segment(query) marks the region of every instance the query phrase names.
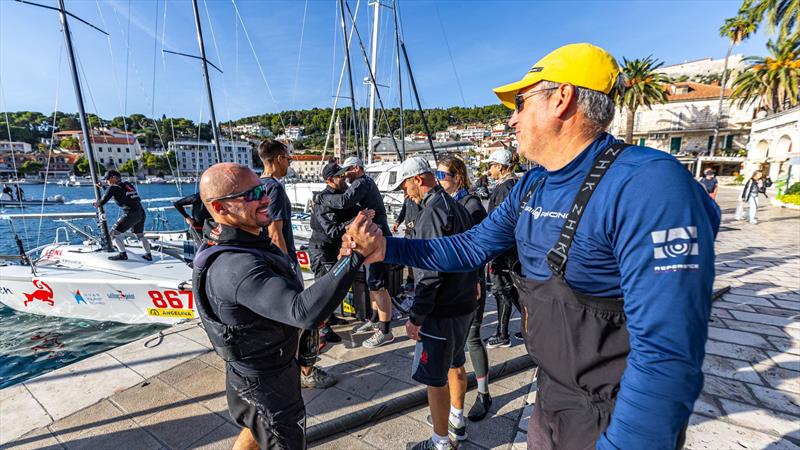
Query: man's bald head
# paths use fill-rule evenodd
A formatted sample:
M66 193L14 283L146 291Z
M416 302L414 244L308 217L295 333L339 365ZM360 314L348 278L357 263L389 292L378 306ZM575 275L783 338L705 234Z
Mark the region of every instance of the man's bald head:
M258 177L252 170L247 167L237 163L226 162L213 165L202 174L200 182L200 194L203 201L207 208L211 210L210 205L206 199L220 197L241 191L258 183Z
M220 163L211 167L204 172L200 181L200 195L207 209L216 223L239 228L257 235L260 233L262 227L269 225L271 220L267 212L269 197L264 195L258 200L246 200L244 195L226 199L213 200L233 194L239 194L261 185L261 181L255 173L247 167L236 163Z

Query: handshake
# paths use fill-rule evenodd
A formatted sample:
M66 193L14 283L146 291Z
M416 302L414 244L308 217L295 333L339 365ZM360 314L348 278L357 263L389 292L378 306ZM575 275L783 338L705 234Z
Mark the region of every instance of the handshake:
M353 252L357 252L365 257L365 264L369 264L381 261L384 259L386 244L386 240L380 228L372 220L375 214L374 210L366 209L359 212L352 222L347 226L347 230L342 239L342 245L339 255L341 257L350 256Z

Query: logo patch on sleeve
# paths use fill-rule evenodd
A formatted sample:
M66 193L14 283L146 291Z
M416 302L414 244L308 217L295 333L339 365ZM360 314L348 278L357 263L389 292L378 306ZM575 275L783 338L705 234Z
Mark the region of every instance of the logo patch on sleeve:
M699 251L697 241L697 228L694 226L688 226L650 232L654 247L654 258L659 259L676 258L674 257L685 256L698 255Z

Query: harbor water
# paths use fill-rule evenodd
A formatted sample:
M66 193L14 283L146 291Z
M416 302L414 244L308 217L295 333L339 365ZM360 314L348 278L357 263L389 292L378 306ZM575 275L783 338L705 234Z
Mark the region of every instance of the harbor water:
M0 304L0 388L12 385L87 357L154 333L165 327L157 325L129 325L112 322L103 322L47 317L22 313ZM174 230L185 229L183 218L172 206L172 202L182 196L194 193L196 188L194 184L138 184L138 188L145 208L160 210L147 212L146 230ZM67 187L54 184L22 185L27 200L62 195L65 200L63 204L0 209L0 214L18 214L93 212L94 193L91 186ZM0 255L18 255L14 233L21 238L26 250L50 243L56 238L57 230L64 225L51 218L46 219L0 220ZM120 210L112 200L105 208L110 228L120 214ZM95 219L78 219L74 223L96 230ZM67 235L61 230L58 237L63 240ZM0 288L2 288L2 266L0 266Z

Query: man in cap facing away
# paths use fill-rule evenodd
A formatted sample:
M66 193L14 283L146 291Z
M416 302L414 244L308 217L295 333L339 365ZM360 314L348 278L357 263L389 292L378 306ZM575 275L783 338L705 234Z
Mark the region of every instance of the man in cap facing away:
M140 241L145 251L143 258L148 261L152 261L151 249L149 241L144 235L144 228L146 213L142 206L139 194L131 183L121 180L121 174L115 170L108 170L103 178L108 184L107 191L100 201L92 204L96 207L105 205L112 197L119 207L123 210L123 214L112 227L111 236L119 252L117 255L112 255L107 259L117 261L129 259L128 258L122 234L130 228Z
M454 448L457 443L467 438L466 425L463 412L467 383L464 365L466 360L464 350L471 323L477 306L477 271L447 273L420 269L414 269L416 285L413 302L406 328L407 335L417 342L412 367L412 376L416 381L427 385L428 400L431 413L427 421L434 428L432 438L414 445L413 450L441 450ZM427 161L423 157L415 156L406 159L401 166L394 190L402 189L407 197L420 206L415 225L415 238L430 239L461 233L473 225L468 211L439 185Z
M317 196L315 201L323 206L337 210L347 210L353 208L374 210L374 222L381 230L385 237L391 235L385 207L382 196L378 187L370 177L365 174L363 161L356 157L349 157L344 162L337 176L345 176L351 184L344 193L323 193ZM358 333L374 333L371 337L365 340L362 345L368 348L375 348L392 342L394 338L390 326L392 314L392 307L391 298L386 288L387 265L381 262L367 265L367 283L370 293L373 312L370 319L354 331Z

